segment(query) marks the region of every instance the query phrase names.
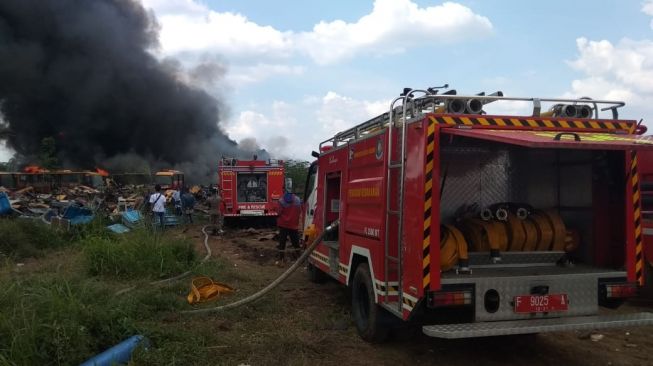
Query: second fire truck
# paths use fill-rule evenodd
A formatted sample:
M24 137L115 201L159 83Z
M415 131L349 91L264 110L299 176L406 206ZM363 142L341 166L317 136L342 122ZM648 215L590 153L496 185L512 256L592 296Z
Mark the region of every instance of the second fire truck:
M231 220L246 217L272 217L277 216L276 208L279 198L283 195L285 185L283 160L258 160L255 156L253 160L241 160L233 158L223 158L219 161L218 170L218 184L224 203L222 209L224 218Z
M653 141L640 135L644 128L635 121L620 119L617 112L625 103L599 100L504 97L501 93L462 96L432 88L425 90L406 90L392 102L389 112L332 136L321 144L310 170L306 195L305 239L311 241L338 219L338 230L327 234L310 257L309 274L315 282L329 276L352 288L352 311L359 334L368 341L381 341L392 328L410 321L421 322L423 332L431 337L458 338L643 325L653 324L653 313L613 313L609 311L636 294L643 283L644 256L640 180L638 157L641 150L653 150ZM486 114L486 104L511 102L529 103L533 109L526 115Z

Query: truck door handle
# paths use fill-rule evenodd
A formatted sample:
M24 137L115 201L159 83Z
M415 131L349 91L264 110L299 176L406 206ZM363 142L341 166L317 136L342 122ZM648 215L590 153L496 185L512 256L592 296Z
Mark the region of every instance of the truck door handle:
M565 135L569 135L573 136L575 141L580 142L581 140L580 136L578 134L570 132L562 132L557 134L556 134L553 140L558 141L560 141L562 136Z

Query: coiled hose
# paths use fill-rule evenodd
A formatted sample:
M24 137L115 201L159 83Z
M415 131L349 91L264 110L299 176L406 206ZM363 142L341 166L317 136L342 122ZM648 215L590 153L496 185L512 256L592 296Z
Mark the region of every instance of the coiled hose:
M181 314L202 314L221 311L241 306L255 301L265 295L289 277L294 271L298 269L319 244L324 236L336 229L339 225L339 220L336 220L327 227L325 229L306 249L293 265L287 269L284 273L263 289L247 297L229 304L208 308L182 311Z

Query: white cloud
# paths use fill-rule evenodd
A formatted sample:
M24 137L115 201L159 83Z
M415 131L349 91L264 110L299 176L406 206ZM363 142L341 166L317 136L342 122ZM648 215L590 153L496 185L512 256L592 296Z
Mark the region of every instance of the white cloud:
M647 0L643 2L642 7L642 12L643 12L648 15L653 16L653 0ZM650 24L651 28L653 28L653 19Z
M492 32L492 24L488 18L476 14L469 8L451 1L438 6L420 7L410 0L375 0L372 12L351 23L340 20L317 23L310 32L280 31L271 26L260 25L237 13L215 11L195 0L144 0L144 5L154 10L161 24L160 43L165 54L214 53L237 59L247 59L265 57L279 60L298 54L308 54L317 64L327 64L353 57L361 53L378 54L403 52L406 48L448 43L486 36Z
M466 39L484 37L492 32L492 24L488 18L476 14L469 8L451 1L441 5L422 8L410 0L375 0L372 12L362 17L353 23L347 23L341 20L317 23L312 31L300 34L298 44L302 51L306 52L319 64L326 64L352 57L360 53L370 53L377 54L401 52L410 47L457 42Z
M317 108L316 116L322 130L322 136L325 139L337 133L347 129L366 120L389 110L390 101L371 101L359 100L337 94L336 92L329 91L321 99L319 108Z
M270 151L274 158L310 159L310 151L318 149L319 143L341 131L363 122L368 119L387 111L390 101L370 101L355 99L331 91L321 96L310 96L303 99L294 104L278 101L273 102L270 106L263 106L256 110L249 110L242 112L236 117L225 124L225 128L230 137L236 140L242 140L246 138L254 138L260 146Z
M623 39L614 44L606 40L596 41L591 41L585 38L578 38L577 43L579 54L575 60L567 62L572 68L584 74L583 78L577 79L572 82L571 89L566 95L576 97L587 96L597 99L622 100L633 106L640 108L649 106L653 101L653 41L647 40L636 41L628 39Z
M303 75L306 69L304 66L296 65L270 64L259 63L258 64L245 66L236 66L231 68L230 73L226 76L227 81L235 85L251 84L252 83L259 82L274 76L298 76Z

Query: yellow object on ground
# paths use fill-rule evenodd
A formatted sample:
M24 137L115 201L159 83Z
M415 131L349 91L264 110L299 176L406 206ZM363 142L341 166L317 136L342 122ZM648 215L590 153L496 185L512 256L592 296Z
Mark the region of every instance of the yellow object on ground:
M191 282L191 290L187 297L188 304L194 304L214 300L218 298L222 294L233 293L234 289L228 285L213 281L210 277L202 276L193 278Z

